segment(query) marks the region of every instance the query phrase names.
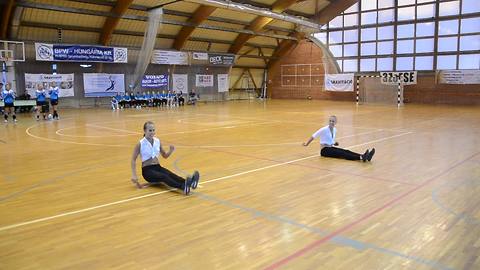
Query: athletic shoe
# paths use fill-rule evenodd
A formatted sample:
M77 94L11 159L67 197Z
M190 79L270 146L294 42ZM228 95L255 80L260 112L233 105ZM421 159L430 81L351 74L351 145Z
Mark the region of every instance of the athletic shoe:
M199 179L200 176L198 171L195 171L192 176L192 183L191 187L194 189L196 189L198 185Z
M16 123L17 121L17 119L14 119L13 122Z
M362 161L365 162L367 161L367 158L369 154L369 151L368 148L362 156Z
M8 120L5 119L4 122L7 123L8 123Z
M192 184L192 177L190 176L189 175L186 179L185 183L184 184L183 191L184 195L189 195L190 191L190 188Z
M375 153L375 148L372 148L372 149L368 155L367 160L370 161L371 161L372 158Z

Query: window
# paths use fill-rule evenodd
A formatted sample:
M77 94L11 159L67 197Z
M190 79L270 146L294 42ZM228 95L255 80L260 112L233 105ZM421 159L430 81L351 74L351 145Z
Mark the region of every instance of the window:
M380 71L392 71L393 69L393 58L378 58L377 61L377 70Z
M435 23L431 22L427 23L420 23L416 24L416 37L423 37L430 36L434 36L435 28Z
M406 70L413 70L413 57L398 57L397 60L397 70L401 71Z
M409 24L407 25L399 25L398 27L397 34L397 38L409 38L414 37L414 26L413 24Z
M394 22L394 9L389 9L387 10L378 11L378 23Z
M419 56L415 57L415 70L432 70L433 68L433 56Z
M439 35L448 35L457 34L458 32L458 27L459 23L458 20L449 20L445 21L440 21L439 23L439 27L438 31Z
M457 51L457 45L458 37L448 37L446 38L439 38L438 41L438 51L441 52L453 51Z
M349 45L344 45L344 55L345 57L352 56L357 56L358 54L358 44L347 44Z
M343 16L337 16L337 17L333 19L333 20L329 22L329 27L332 28L338 28L343 27Z
M439 55L437 58L437 68L438 70L445 69L456 69L456 55Z
M470 36L464 36L460 37L460 49L461 51L476 50L480 50L480 35L474 35Z
M336 43L342 43L343 41L343 32L341 31L337 31L333 32L330 32L329 35L329 43L333 44Z
M380 55L388 55L393 54L393 41L387 41L385 42L379 42L378 45L378 50L377 54Z
M344 31L344 42L358 42L358 30L356 29L352 30L350 30Z
M417 39L415 45L416 43L415 47L416 53L428 53L433 52L434 48L434 39L432 38L430 39Z
M345 15L344 18L344 26L346 27L358 25L358 14L352 14L350 15Z
M375 59L361 59L360 64L360 71L375 71L376 67L375 69L376 64L375 63Z
M480 12L480 1L476 0L462 0L462 14L464 14Z
M458 15L459 13L459 1L454 1L450 2L441 2L439 6L439 15L441 16Z
M362 56L367 55L376 55L376 43L374 42L372 43L362 43L361 46L361 54Z
M357 59L352 59L350 60L344 60L344 71L347 72L356 72L357 70Z
M459 60L459 68L462 69L479 69L480 67L480 54L471 54L467 55L460 55Z
M415 7L406 7L404 8L399 8L398 11L398 19L399 21L410 20L414 20L415 18Z
M377 1L371 0L361 0L361 7L362 11L371 10L375 10L377 8L376 3L377 5Z
M433 18L435 15L435 5L431 4L433 5L425 5L417 6L417 19L429 18Z
M399 40L397 43L397 54L402 54L413 53L414 43L414 41L412 40Z
M315 37L326 44L337 62L341 67L343 72L358 72L402 70L424 70L470 68L480 69L480 0L360 0L324 26L321 33L317 33Z
M337 45L333 46L329 46L330 50L335 57L340 57L344 56L342 54L342 45Z
M384 27L379 27L378 30L378 40L381 40L394 39L394 26L386 26Z
M361 40L364 41L369 41L376 40L376 28L366 28L361 30Z
M362 17L361 21L362 25L371 24L376 24L377 22L377 12L375 11L371 12L362 13L361 17Z
M478 18L461 19L461 28L460 32L463 34L466 33L475 33L480 32L480 17Z

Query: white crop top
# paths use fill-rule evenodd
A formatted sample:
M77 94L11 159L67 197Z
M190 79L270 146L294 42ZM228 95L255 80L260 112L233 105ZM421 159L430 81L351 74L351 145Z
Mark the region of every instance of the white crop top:
M153 138L154 140L153 147L152 145L145 137L140 140L140 153L142 161L143 162L149 159L158 157L160 153L160 140L157 138Z

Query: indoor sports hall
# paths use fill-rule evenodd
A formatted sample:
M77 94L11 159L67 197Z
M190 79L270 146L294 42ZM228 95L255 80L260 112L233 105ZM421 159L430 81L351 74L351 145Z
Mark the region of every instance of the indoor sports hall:
M480 2L476 0L158 0L0 0L1 117L0 130L0 269L363 269L405 269L480 270Z

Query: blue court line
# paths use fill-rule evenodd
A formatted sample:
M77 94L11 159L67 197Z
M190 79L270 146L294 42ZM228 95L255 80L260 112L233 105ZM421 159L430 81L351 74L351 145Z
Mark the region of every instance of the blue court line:
M431 196L431 197L433 201L439 208L448 213L452 215L453 215L456 220L462 220L468 224L471 225L476 225L480 224L480 220L472 216L467 213L458 213L449 207L444 204L439 198L438 194L440 190L448 186L454 188L459 187L463 185L466 185L466 182L470 180L475 181L474 179L465 179L463 180L455 183L447 182L444 184L437 187L432 191ZM480 181L476 181L476 185L480 185Z
M330 232L307 225L285 217L279 216L254 209L255 208L246 207L239 205L227 200L223 200L200 192L193 192L191 194L205 200L212 201L225 206L239 210L243 212L251 213L255 217L262 218L294 226L312 232L321 236L327 235ZM330 241L336 244L351 247L359 251L370 249L389 255L406 259L416 263L429 266L435 269L448 270L454 270L452 268L445 266L436 261L410 255L374 245L372 244L356 240L342 236L335 236Z

